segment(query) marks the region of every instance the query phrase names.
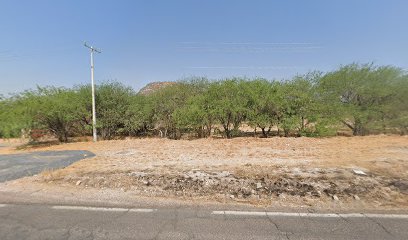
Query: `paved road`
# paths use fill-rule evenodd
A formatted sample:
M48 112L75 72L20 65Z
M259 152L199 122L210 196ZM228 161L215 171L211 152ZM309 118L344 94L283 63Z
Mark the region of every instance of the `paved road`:
M363 239L371 240L382 239L408 239L408 215L372 215L350 214L346 215L326 214L288 214L276 213L220 212L216 212L206 209L181 208L171 209L138 209L85 207L33 205L0 205L0 239L4 240L11 239L137 239L243 239Z
M44 170L48 169L52 169L61 168L69 165L76 161L89 157L95 156L94 154L88 151L49 151L45 152L39 152L19 154L14 154L0 155L0 182L2 182L36 174Z

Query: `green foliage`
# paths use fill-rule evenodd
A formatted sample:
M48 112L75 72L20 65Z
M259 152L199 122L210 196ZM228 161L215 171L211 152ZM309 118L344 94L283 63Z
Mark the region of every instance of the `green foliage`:
M210 85L208 90L205 94L206 102L208 105L208 111L211 116L221 124L224 130L224 133L227 138L232 138L234 134L238 133L239 126L246 118L248 114L249 99L245 81L242 79L235 78L231 79L227 79L222 81L215 82Z
M97 86L95 92L96 90L96 104L97 122L97 126L99 133L103 139L111 139L117 136L122 136L127 134L126 130L126 119L125 117L131 104L131 101L134 94L132 89L123 85L123 84L115 82L110 83L108 82Z
M29 128L31 124L31 119L26 113L27 107L28 102L23 98L19 95L12 96L14 97L0 99L0 138L11 138L18 137L22 134L22 130Z
M208 137L220 127L225 138L231 138L240 134L239 128L243 123L262 130L262 137L272 136L272 129L278 129L277 135L292 136L326 136L335 135L341 126L346 126L356 135L383 133L408 134L408 75L400 69L390 66L377 67L371 64L350 64L326 74L313 72L285 81L270 81L258 78L253 80L234 78L217 81L209 81L205 78L193 78L167 85L147 95L139 95L130 88L116 82L107 82L96 86L97 131L103 139L109 139L126 136L137 136L154 134L178 140L184 134L199 137ZM81 85L70 89L50 87L40 88L7 97L0 96L0 137L17 137L32 130L44 130L55 135L62 142L68 141L70 137L92 135L92 116L91 89L89 85Z
M321 92L324 92L324 101L336 109L335 116L343 123L352 130L354 135L365 135L371 132L385 132L392 126L396 119L404 118L401 114L405 108L401 98L407 90L406 79L402 70L391 66L376 67L371 64L360 65L356 64L351 64L340 68L340 69L327 74L321 79L320 84Z
M178 82L178 83L168 86L152 94L151 99L152 97L153 118L156 128L160 131L160 135L165 137L169 137L173 139L177 139L181 137L181 130L183 118L185 117L179 109L183 108L187 103L189 99L199 93L199 88L195 84L191 84L187 82Z
M256 79L246 83L246 90L248 93L249 100L248 107L247 119L250 126L260 128L262 132L263 137L268 137L273 126L277 125L279 121L279 116L281 113L281 104L280 100L281 98L279 90L280 84L275 82L270 82L264 79Z
M214 121L214 117L209 107L209 100L206 95L197 95L197 96L190 98L186 105L184 107L176 109L173 115L177 127L185 132L195 132L197 135L197 137L207 137L211 135L211 130L213 129Z
M77 102L77 93L75 90L62 88L49 87L43 88L38 87L36 91L27 92L23 94L23 98L27 105L27 109L24 111L32 118L31 126L34 128L45 129L56 136L61 142L67 142L69 137L75 134L78 120L78 115L82 114L83 108L78 100Z
M133 95L130 99L130 104L126 112L124 123L125 130L130 134L128 135L134 136L142 134L147 134L149 130L154 129L153 112L153 103L152 99L146 96L140 95Z
M322 100L317 90L318 86L318 82L321 77L321 73L317 72L312 72L302 76L297 76L291 81L286 82L281 85L280 101L280 107L281 111L279 117L279 121L278 125L283 129L285 136L289 136L291 133L298 136L308 135L306 136L323 134L323 129L325 136L329 132L320 127L323 123L326 126L334 121L329 112L330 106L327 106Z

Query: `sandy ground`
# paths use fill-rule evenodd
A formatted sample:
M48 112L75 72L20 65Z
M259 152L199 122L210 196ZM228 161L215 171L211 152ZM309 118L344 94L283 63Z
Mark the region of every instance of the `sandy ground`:
M408 209L408 136L380 136L317 138L251 138L182 140L154 139L135 139L108 141L72 143L19 150L14 148L22 142L9 142L8 147L0 147L0 154L20 153L27 151L70 150L90 150L98 156L77 162L61 170L43 172L39 175L1 184L0 189L4 191L40 189L32 192L44 192L70 196L80 193L115 192L115 199L125 196L139 196L157 198L165 198L251 204L259 206L281 205L290 206L319 206L323 208L335 205L347 208L392 209ZM359 170L365 174L359 174L354 171Z

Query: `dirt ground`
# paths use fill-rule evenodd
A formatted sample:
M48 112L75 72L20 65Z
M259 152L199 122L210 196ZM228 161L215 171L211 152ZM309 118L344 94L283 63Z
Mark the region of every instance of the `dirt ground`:
M407 209L408 205L408 136L378 136L318 138L252 138L180 140L173 140L153 138L93 142L81 142L31 148L20 150L15 149L21 142L11 142L7 147L0 147L0 154L30 151L63 150L90 150L98 156L77 162L66 168L54 171L46 171L36 176L13 181L1 186L0 188L26 186L33 184L40 185L43 190L59 187L66 187L73 191L117 190L124 193L147 197L160 197L180 199L190 199L220 202L234 202L264 206L278 203L289 206L307 205L324 207L335 204L357 208Z

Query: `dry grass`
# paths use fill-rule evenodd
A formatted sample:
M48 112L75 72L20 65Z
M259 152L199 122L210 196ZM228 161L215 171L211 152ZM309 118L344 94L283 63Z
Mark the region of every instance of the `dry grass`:
M327 191L325 202L333 194L338 194L349 199L356 193L380 204L394 206L408 206L408 197L402 188L406 187L404 182L401 190L390 185L396 181L408 179L408 136L380 136L317 138L251 138L180 140L156 139L134 139L93 142L78 142L25 150L30 151L65 150L90 150L98 156L77 162L64 169L43 172L36 180L42 182L52 182L56 184L69 184L77 187L108 188L117 188L126 191L135 191L144 196L216 197L224 194L234 194L236 201L259 202L269 198L274 194L282 191L297 195L298 190L287 190L276 187L276 183L288 182L290 188L299 188L299 193L312 202L318 201L313 198L307 198L308 194L315 194L319 189ZM236 185L224 183L222 179L210 187L200 182L191 182L184 174L195 171L202 173L218 173L224 171L230 172L237 181ZM267 192L255 189L258 181L276 191ZM350 170L358 168L368 173L369 177L356 176ZM257 198L245 198L246 191L257 190L251 195ZM148 174L145 176L136 176L132 173ZM310 190L307 185L298 187L299 183L311 185ZM76 186L77 181L81 181L80 186ZM9 149L10 154L16 151Z
M164 139L131 139L125 140L103 141L97 143L87 142L71 143L26 150L28 151L67 150L88 150L96 153L97 157L81 161L65 169L65 171L99 172L122 171L163 167L173 167L185 169L196 168L224 168L240 166L247 164L273 166L300 167L359 167L385 175L407 177L408 163L408 137L394 136L368 136L362 137L307 138L237 138L229 140L225 139L172 140ZM15 152L8 149L9 153Z

